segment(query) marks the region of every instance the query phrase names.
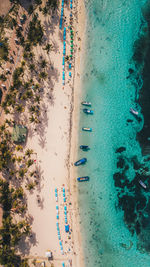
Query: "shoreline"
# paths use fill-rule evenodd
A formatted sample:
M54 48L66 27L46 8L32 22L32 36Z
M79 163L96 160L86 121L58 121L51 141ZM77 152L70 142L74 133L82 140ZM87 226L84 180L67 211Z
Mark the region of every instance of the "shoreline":
M81 248L77 249L80 256L77 260L76 266L84 267L85 266L84 257L83 247L83 243L82 241L83 237L81 233L79 235L79 230L81 231L80 222L81 218L79 213L78 192L78 185L76 179L78 170L74 168L73 162L75 162L77 158L78 154L79 136L78 137L80 118L80 106L82 94L82 90L81 92L82 86L81 75L83 72L83 67L84 53L83 49L85 42L85 34L86 22L85 5L84 0L83 0L80 4L78 0L77 7L77 13L78 17L76 19L77 26L78 26L76 34L76 48L74 72L74 93L73 95L74 99L73 103L72 122L72 131L71 142L70 165L70 177L72 177L71 184L70 183L71 189L73 193L75 201L74 202L74 209L76 210L76 214L74 214L73 223L74 227L72 228L76 229L76 238L78 239L76 242L76 246L81 245ZM76 225L78 225L79 229L75 226ZM81 38L82 35L82 40Z

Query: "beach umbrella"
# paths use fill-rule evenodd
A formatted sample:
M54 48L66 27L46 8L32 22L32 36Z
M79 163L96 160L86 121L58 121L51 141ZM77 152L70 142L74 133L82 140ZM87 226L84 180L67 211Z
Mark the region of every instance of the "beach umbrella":
M62 267L65 267L65 263L63 261L62 263Z
M64 253L65 252L61 251L61 254L64 255Z
M69 63L69 69L71 69L71 63Z
M59 215L57 213L56 219L59 219Z
M65 209L64 214L67 215L67 211Z
M66 198L64 196L64 202L66 202Z
M69 225L65 225L65 232L69 232Z
M60 209L59 208L58 204L57 206L56 204L56 210Z
M64 209L65 210L67 210L67 206L65 204Z
M69 72L69 77L71 77L71 72Z
M73 43L73 40L69 41L72 43Z
M65 188L63 186L63 192L65 192Z
M62 242L61 241L59 242L60 246L62 246Z
M55 192L57 192L57 188L55 188Z
M63 197L65 197L65 192L63 192Z
M55 197L59 196L58 195L56 191L55 193Z
M58 239L61 240L61 236L59 234Z
M59 226L59 224L60 223L56 222L56 226Z

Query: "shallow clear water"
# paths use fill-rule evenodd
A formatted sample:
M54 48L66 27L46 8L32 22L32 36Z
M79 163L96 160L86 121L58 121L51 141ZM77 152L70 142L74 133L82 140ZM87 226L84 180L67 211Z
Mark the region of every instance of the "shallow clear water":
M146 0L88 0L86 3L87 17L88 15L85 65L82 78L83 84L83 100L91 101L94 115L87 115L83 113L81 108L80 130L83 126L94 128L92 133L79 131L79 136L80 144L87 144L91 147L91 151L85 152L79 151L79 158L83 157L87 157L88 162L83 166L78 167L78 172L79 176L90 175L90 182L79 185L79 200L85 257L86 266L89 267L114 267L129 267L140 266L150 267L150 257L145 250L145 240L143 236L144 231L147 230L146 235L150 233L150 222L146 229L141 227L141 232L138 236L135 228L140 212L133 206L133 210L129 209L123 209L122 195L136 196L134 200L140 203L139 195L144 195L146 200L149 201L149 193L140 188L137 193L135 188L139 184L132 184L135 179L136 170L135 165L139 162L149 168L149 163L144 163L144 159L141 154L141 149L136 139L136 133L142 129L144 119L140 111L140 107L135 101L138 92L140 88L136 80L128 78L130 67L136 71L134 63L132 59L134 42L138 39L143 26L147 25L142 16L142 8ZM114 178L114 174L119 172L123 175L120 177L127 182L121 186L117 186ZM129 112L131 106L140 112L140 121ZM136 219L133 224L129 223L128 212L136 212ZM118 160L120 156L127 168L119 167ZM125 147L124 151L116 154L116 150L121 147ZM127 200L126 205L131 205ZM121 198L120 206L117 206ZM148 216L146 212L144 217Z

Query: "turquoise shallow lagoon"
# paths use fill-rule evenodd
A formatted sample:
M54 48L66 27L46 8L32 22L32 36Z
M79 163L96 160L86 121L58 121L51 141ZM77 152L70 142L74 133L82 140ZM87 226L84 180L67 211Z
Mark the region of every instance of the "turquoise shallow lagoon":
M84 114L81 106L80 123L80 129L83 127L93 127L93 133L79 131L79 138L80 144L90 145L91 150L87 152L79 151L79 158L83 157L87 157L87 161L86 165L78 167L78 176L90 175L90 182L79 184L79 201L84 250L85 256L85 262L87 267L135 267L150 267L150 209L149 200L150 196L149 191L150 186L148 176L150 173L150 167L148 155L143 156L140 145L136 137L138 132L142 130L144 123L144 117L141 111L141 107L138 102L139 93L142 88L142 77L137 66L133 58L135 47L135 42L142 36L144 36L147 24L142 14L142 10L147 0L86 0L87 21L86 40L86 48L84 67L82 78L83 100L91 101L94 115L88 115ZM136 109L139 113L138 117L134 116L130 112L130 107ZM145 191L139 184L139 179L146 183L147 188Z

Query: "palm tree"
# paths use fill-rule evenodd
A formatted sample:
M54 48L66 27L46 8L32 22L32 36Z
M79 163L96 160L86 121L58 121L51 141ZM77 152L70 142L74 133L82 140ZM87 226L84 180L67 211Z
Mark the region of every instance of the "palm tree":
M35 117L34 119L33 114L29 119L31 123L35 122Z
M16 146L16 151L20 151L23 150L23 146L19 145Z
M45 6L42 11L43 15L47 15L48 11L49 10L45 7L47 6Z
M31 64L30 63L29 68L31 72L35 70L35 64Z
M45 51L46 49L47 53L48 55L52 47L52 44L47 44L44 49Z
M47 65L47 61L44 59L43 59L40 64L41 68L45 68Z
M34 101L35 99L35 103L36 101L39 105L40 103L40 96L36 95Z
M42 1L40 0L35 0L35 2L37 5L41 5L42 3Z
M25 153L26 156L30 157L34 152L32 149L27 149L27 151Z
M27 190L29 190L29 191L33 189L35 187L35 183L32 182L26 185Z
M16 111L19 113L25 112L24 111L24 109L22 104L18 104L16 107Z
M44 72L39 73L41 74L39 75L42 80L45 80L47 77L47 73L43 71Z
M33 165L34 161L31 159L29 159L26 164L27 164L27 166L28 168Z

